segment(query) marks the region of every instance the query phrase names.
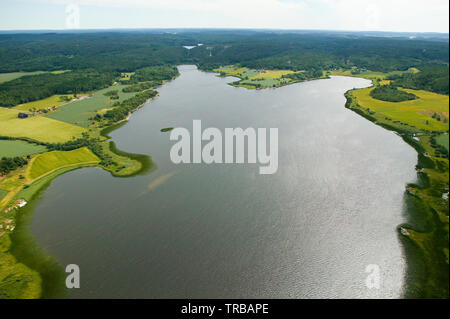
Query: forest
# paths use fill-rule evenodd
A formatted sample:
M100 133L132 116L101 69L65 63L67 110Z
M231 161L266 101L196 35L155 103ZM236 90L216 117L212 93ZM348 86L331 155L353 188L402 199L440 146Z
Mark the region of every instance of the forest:
M93 119L97 120L101 120L103 118L107 120L112 123L117 122L126 118L130 112L134 110L138 107L143 104L149 99L156 96L157 92L153 90L147 90L139 93L135 96L115 105L113 109L107 111L103 116L98 115Z
M424 90L430 91L436 93L448 95L449 93L449 69L448 65L434 65L432 66L426 66L418 73L413 73L405 74L401 76L394 76L390 78L393 85L405 88Z
M323 70L348 69L353 68L384 72L417 68L423 72L392 77L393 85L407 88L422 89L448 95L448 39L434 38L382 37L355 32L346 33L332 32L297 32L234 30L187 30L175 32L149 30L144 32L114 32L108 31L17 34L0 34L0 72L72 70L70 72L56 73L49 72L35 75L26 76L0 84L0 106L7 107L38 100L57 94L78 94L108 87L115 81L133 85L130 90L141 91L174 77L179 73L173 65L190 63L198 65L200 69L209 71L220 66L233 64L254 69L280 69L306 72L288 75L298 81L314 78ZM120 79L121 72L130 72L130 78L125 80ZM194 45L194 49L186 50L182 45ZM139 82L155 81L152 85Z
M113 82L116 75L111 72L98 72L94 70L78 70L80 71L67 72L58 74L48 73L26 76L10 81L5 82L0 84L0 106L12 106L46 98L55 94L76 94L104 88L110 86Z
M0 176L5 175L11 171L13 171L18 168L22 167L28 163L27 159L26 159L22 157L15 157L11 158L7 157L3 157L0 161Z
M418 98L416 95L400 90L396 87L391 85L381 85L383 86L379 86L375 87L371 92L370 90L370 95L374 98L379 100L393 102L400 102L409 100L413 100Z
M431 62L448 63L448 40L419 38L414 40L407 37L385 37L355 32L348 33L332 32L291 32L236 30L180 30L176 32L148 30L140 32L107 32L103 31L72 33L0 34L0 73L23 71L62 70L77 70L94 69L100 72L131 72L144 67L160 65L171 65L187 63L197 64L201 69L210 70L219 66L238 63L249 68L284 69L296 70L327 69L355 66L377 71L405 70L411 67L419 67ZM191 50L184 49L183 45L197 46ZM198 43L205 44L197 47Z

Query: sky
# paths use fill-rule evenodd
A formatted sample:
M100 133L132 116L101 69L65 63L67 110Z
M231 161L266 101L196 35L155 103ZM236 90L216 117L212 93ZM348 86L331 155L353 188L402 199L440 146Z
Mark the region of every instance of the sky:
M0 0L0 30L70 29L150 28L258 28L281 29L331 30L376 31L413 32L449 32L449 0L443 0Z

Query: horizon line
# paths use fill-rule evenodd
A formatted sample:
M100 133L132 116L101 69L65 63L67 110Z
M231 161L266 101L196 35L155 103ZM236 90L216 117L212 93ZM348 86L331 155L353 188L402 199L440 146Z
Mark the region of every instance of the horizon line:
M422 34L430 34L449 35L449 32L431 31L396 31L374 30L363 30L331 29L306 29L284 28L273 28L251 27L109 27L101 28L95 27L97 28L79 28L75 29L57 28L47 28L25 29L0 29L0 32L11 33L43 32L49 31L54 32L73 32L73 33L89 31L134 31L157 30L233 30L268 31L296 31L319 32L351 32L364 33L362 32L375 33Z

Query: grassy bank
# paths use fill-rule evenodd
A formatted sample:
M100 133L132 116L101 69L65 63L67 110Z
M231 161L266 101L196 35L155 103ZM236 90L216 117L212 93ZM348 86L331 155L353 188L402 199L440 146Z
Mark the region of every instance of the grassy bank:
M418 178L418 183L407 185L405 196L408 223L397 227L408 262L405 297L410 298L449 298L449 262L448 258L449 250L448 200L444 194L448 192L449 166L448 154L437 146L436 138L442 143L448 131L448 97L424 91L413 91L420 98L417 100L394 103L372 99L369 95L371 88L347 91L346 96L347 100L346 107L354 111L369 120L400 135L404 141L413 147L418 153L418 163L416 167ZM437 112L443 115L439 122L433 115ZM445 122L445 113L447 117Z

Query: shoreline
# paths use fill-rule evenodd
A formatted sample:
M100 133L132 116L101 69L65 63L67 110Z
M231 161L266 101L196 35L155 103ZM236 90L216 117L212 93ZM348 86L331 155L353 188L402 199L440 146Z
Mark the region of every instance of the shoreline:
M448 273L448 217L446 222L441 220L435 201L440 199L436 196L430 196L434 183L430 182L433 178L431 173L425 170L435 170L440 164L430 156L425 147L428 140L433 132L421 132L420 137L412 132L382 121L369 114L371 110L366 110L358 104L358 100L352 93L355 89L350 89L344 95L346 99L345 107L377 125L398 135L402 140L417 152L417 163L415 168L417 176L417 182L406 184L404 196L406 222L396 226L396 228L405 255L406 267L404 286L404 298L449 298ZM447 257L444 253L447 248Z
M33 181L27 188L35 187L27 199L27 205L16 210L15 217L15 228L13 232L8 233L10 244L6 253L11 255L15 260L17 265L24 265L30 273L39 276L39 282L33 279L33 284L39 286L39 293L33 289L33 294L24 298L50 299L67 297L64 291L64 282L66 275L63 268L55 258L44 251L37 243L31 232L31 224L35 207L38 203L45 191L57 177L63 174L80 168L93 167L99 168L109 172L113 177L120 178L126 178L149 173L157 168L156 164L152 161L150 156L143 154L128 153L117 148L114 141L107 141L111 138L108 134L126 124L132 113L138 110L158 95L149 99L130 112L127 118L119 121L99 130L100 136L105 138L104 142L108 143L108 147L109 151L119 156L127 158L140 164L140 168L124 175L117 174L112 170L106 168L99 163L77 164L59 168ZM5 205L5 207L19 196L24 187L20 188Z
M406 269L404 284L404 298L425 298L436 297L435 290L429 292L425 291L430 284L430 267L432 275L443 271L439 268L446 265L427 265L426 260L435 260L441 253L432 249L428 251L413 237L418 234L427 234L427 228L423 224L423 216L415 216L412 212L425 213L426 217L433 219L433 207L414 193L410 192L409 189L429 190L431 186L429 181L430 177L422 168L428 168L430 159L425 155L426 150L411 132L402 130L388 123L381 122L366 112L363 108L352 107L353 98L357 102L356 98L350 94L354 89L350 89L344 95L346 99L345 107L351 110L377 125L394 132L417 151L418 157L416 168L417 176L417 183L407 184L404 195L404 200L407 206L405 210L407 222L399 225L396 228L405 255ZM11 240L11 248L9 252L21 263L39 274L41 279L41 294L38 298L58 298L65 297L63 292L65 273L60 264L51 256L46 254L44 250L37 244L31 232L30 226L33 216L34 208L54 179L67 172L84 167L99 167L110 172L115 177L131 177L148 173L156 169L156 165L148 155L130 153L117 149L115 143L108 134L126 124L132 114L155 97L149 99L129 113L126 118L98 130L101 136L105 138L102 142L108 143L109 150L116 155L127 157L140 163L141 168L130 174L118 175L99 164L64 167L38 179L31 186L37 182L41 183L34 191L26 206L18 210L16 220L16 230L10 234ZM436 281L438 287L448 281L448 263L447 266L447 280L440 275ZM433 233L428 241L434 243L442 238L437 237L443 233ZM282 86L298 83L294 82ZM447 285L447 297L448 299L448 283ZM441 291L446 291L444 286ZM312 81L317 79L306 80Z

